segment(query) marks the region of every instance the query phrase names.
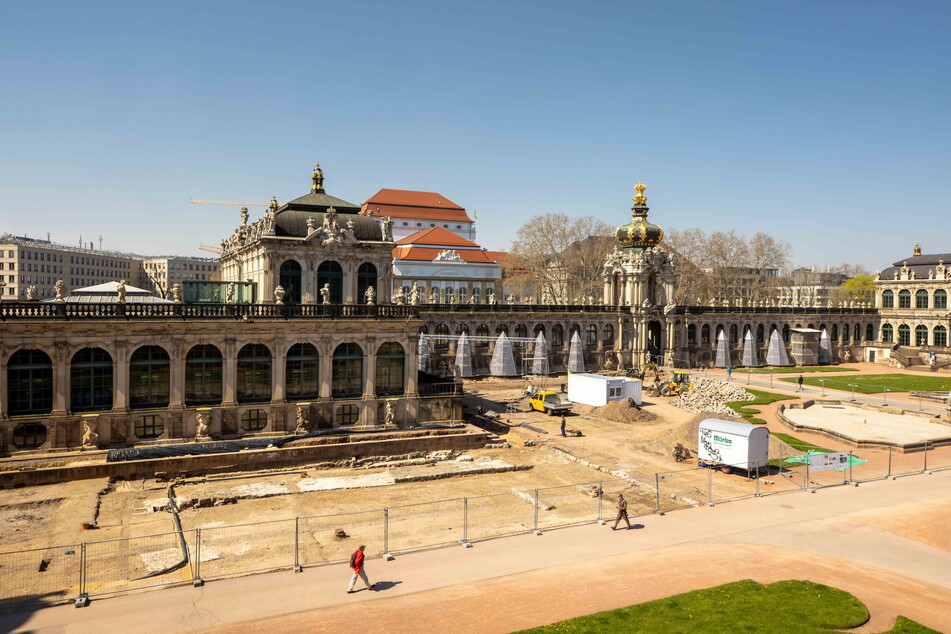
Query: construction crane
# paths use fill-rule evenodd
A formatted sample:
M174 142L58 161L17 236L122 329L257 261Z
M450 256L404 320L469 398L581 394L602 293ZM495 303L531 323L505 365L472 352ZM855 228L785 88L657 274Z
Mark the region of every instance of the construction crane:
M272 201L239 201L217 200L191 199L189 202L193 204L207 204L222 205L245 206L257 206L266 207L270 205ZM278 201L278 205L284 205L286 201Z
M208 246L209 245L200 244L197 249L212 253L220 255L222 250L220 247Z

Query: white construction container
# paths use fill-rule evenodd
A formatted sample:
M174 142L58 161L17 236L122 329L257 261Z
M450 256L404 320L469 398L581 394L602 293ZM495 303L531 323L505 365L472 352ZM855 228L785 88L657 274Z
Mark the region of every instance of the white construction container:
M595 406L602 406L614 401L630 398L639 406L642 402L642 384L640 380L621 377L612 377L586 373L577 373L573 372L568 374L568 399L574 402Z
M770 431L764 426L714 419L705 419L699 424L698 445L698 461L704 463L728 466L746 470L751 470L768 465L769 443Z

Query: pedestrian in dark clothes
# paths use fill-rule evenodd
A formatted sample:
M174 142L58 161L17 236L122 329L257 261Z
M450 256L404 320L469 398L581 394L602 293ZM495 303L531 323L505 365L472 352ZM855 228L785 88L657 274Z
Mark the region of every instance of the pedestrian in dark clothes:
M566 437L566 420L564 415L561 416L560 425L560 429L561 435L562 437Z
M800 374L797 381L798 385L797 391L802 391L803 389L803 376L804 375Z
M627 503L622 494L619 494L616 506L617 510L617 516L612 530L616 530L621 519L623 518L629 530L631 527L628 517L627 510Z

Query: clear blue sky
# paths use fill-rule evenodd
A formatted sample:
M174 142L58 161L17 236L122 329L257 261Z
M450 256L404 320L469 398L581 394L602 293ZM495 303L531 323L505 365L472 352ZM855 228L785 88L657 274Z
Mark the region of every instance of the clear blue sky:
M594 214L613 224L627 223L635 182L647 182L651 219L665 227L765 231L794 243L796 263L824 265L847 261L882 269L921 242L926 252L951 251L951 122L951 4L880 2L856 2L188 2L4 2L0 7L0 230L72 243L104 236L103 246L147 253L198 254L198 243L217 244L238 222L237 208L189 205L190 198L249 200L293 198L308 192L313 162L323 164L328 192L359 204L382 187L438 191L478 214L479 241L489 249L507 249L515 230L535 213Z

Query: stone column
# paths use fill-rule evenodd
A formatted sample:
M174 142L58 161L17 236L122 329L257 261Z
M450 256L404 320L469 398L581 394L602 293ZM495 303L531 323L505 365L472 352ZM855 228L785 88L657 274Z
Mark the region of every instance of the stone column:
M227 338L224 343L223 366L222 371L223 383L222 406L236 406L236 341L232 338Z
M612 281L610 277L605 277L603 289L603 304L610 305L615 303L613 290L613 286Z
M185 357L183 342L177 341L172 346L172 353L170 356L170 376L169 409L182 409L184 406L184 391Z
M343 267L343 303L351 305L355 303L356 289L356 275L355 264L352 258L348 258Z
M124 411L128 411L129 367L129 346L128 342L117 342L113 364L113 410Z
M6 420L7 416L7 402L6 389L8 380L7 373L8 360L9 356L5 351L4 346L0 345L0 420ZM0 436L0 449L6 448L2 436Z
M316 263L312 257L301 262L301 304L312 304L317 303L317 292Z
M284 404L286 397L286 347L284 341L276 341L273 347L272 358L272 405L279 405Z
M330 399L332 386L332 357L333 349L329 346L318 346L319 354L319 395L320 399Z
M65 416L69 405L69 379L71 364L67 359L69 353L66 342L56 342L56 352L54 356L53 370L54 376L53 406L52 415L57 416Z
M370 339L364 346L364 398L376 398L375 391L376 351L378 346L374 339Z

